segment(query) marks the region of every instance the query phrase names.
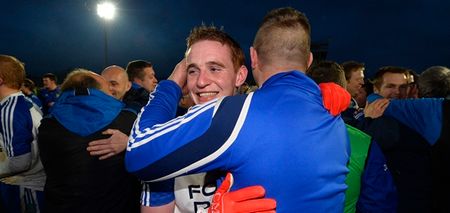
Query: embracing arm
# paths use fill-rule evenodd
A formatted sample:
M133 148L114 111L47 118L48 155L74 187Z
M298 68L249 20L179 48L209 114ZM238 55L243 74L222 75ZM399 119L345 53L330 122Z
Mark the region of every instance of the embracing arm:
M168 112L171 104L175 113L177 101L170 101L170 95L166 94L172 90L181 96L181 89L171 81L162 81L154 91L153 96L136 121L131 134L126 155L126 168L144 181L157 181L176 177L183 174L209 170L219 168L224 165L225 161L215 160L221 157L225 157L228 149L234 143L237 133L243 124L251 98L244 96L237 96L213 101L192 107L185 115L166 122L163 118L169 118Z
M385 112L385 114L393 117L398 120L405 125L413 129L423 136L431 145L435 144L439 138L441 134L442 129L443 113L443 105L444 99L428 98L422 98L424 99L419 99L391 100Z

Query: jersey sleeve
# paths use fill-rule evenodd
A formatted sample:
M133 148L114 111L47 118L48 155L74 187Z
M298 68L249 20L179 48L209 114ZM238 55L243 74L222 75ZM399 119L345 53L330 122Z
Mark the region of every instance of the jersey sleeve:
M417 99L391 100L389 105L385 112L385 115L391 116L399 121L417 132L423 137L432 145L434 145L440 137L442 129L442 108L444 99L428 98L424 98L422 99Z
M361 185L361 191L357 206L357 212L396 212L397 206L397 193L393 179L388 169L385 158L381 150L375 141L372 141L369 151L366 165L362 176Z
M2 110L3 113L1 121L2 131L1 130L3 143L2 151L6 158L1 161L0 160L1 176L8 176L8 174L14 174L29 169L31 162L31 148L33 140L33 123L30 112L30 105L22 99L18 97L13 97L10 102L6 104Z
M211 101L201 105L194 106L184 115L171 120L175 114L178 101L182 90L172 81L162 81L151 95L149 103L145 107L134 124L127 148L126 159L126 164L128 171L138 176L143 181L159 181L187 174L221 168L227 163L216 159L223 157L233 142L233 132L241 113L240 113L245 97L229 99L228 98ZM236 105L236 107L225 107L229 110L218 110L225 105Z

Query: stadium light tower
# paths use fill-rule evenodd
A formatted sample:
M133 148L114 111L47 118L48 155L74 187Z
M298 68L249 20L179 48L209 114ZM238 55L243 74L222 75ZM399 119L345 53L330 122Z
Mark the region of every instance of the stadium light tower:
M116 8L114 4L110 2L104 2L97 4L97 12L98 16L102 18L104 21L104 40L105 44L104 45L104 49L105 67L108 66L108 45L107 26L107 22L113 19L115 15Z

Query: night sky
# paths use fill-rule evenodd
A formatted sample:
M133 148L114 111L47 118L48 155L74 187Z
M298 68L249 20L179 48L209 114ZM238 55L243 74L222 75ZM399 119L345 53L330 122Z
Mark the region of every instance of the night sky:
M366 76L371 77L380 66L395 65L411 68L420 73L425 69L433 65L450 66L450 1L438 0L419 0L397 1L380 0L304 1L247 1L243 0L209 1L157 1L153 0L143 1L122 0L115 1L118 8L115 19L106 23L96 14L97 1L65 0L55 0L49 1L37 0L27 1L23 0L11 1L2 0L0 8L0 54L14 55L26 64L27 73L31 78L39 81L41 75L48 72L57 73L62 79L70 69L80 67L99 72L104 68L104 31L106 26L108 38L108 64L126 65L129 60L144 59L153 63L159 79L167 78L174 66L183 56L185 49L185 40L191 28L202 23L223 26L225 30L239 42L247 55L260 21L270 9L286 6L291 6L305 13L308 17L312 26L312 39L314 43L328 43L327 59L342 62L348 60L357 60L366 63Z

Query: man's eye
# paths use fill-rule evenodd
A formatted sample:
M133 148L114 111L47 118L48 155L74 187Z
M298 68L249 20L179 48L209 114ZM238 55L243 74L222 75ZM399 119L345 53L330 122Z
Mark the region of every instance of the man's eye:
M193 69L190 69L186 72L190 75L192 75L197 73L197 70Z
M216 72L221 70L221 68L217 67L212 67L209 69L213 72Z

